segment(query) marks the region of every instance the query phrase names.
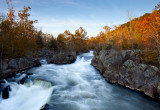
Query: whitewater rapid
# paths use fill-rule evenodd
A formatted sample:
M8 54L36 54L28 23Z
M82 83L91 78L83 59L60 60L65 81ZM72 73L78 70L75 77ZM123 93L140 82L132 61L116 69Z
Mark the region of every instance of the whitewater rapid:
M18 85L17 88L13 92L10 98L6 100L2 100L0 104L0 110L38 110L46 101L49 105L49 110L160 110L160 105L157 103L149 100L143 96L143 95L133 91L131 91L115 84L109 84L91 64L91 60L93 57L93 51L78 56L76 62L72 64L60 65L51 64L47 64L45 60L41 60L42 66L40 67L33 68L27 71L30 73L34 73L30 78L33 82L32 86L27 87L26 85ZM42 79L44 81L51 82L54 86L47 86L45 82L43 86L38 83L34 83L34 79L37 82L38 79ZM6 109L10 105L13 109ZM46 100L51 99L48 101Z
M51 96L51 101L49 102L50 108L50 110L160 110L160 105L154 102L150 101L140 94L121 87L117 85L113 84L109 84L100 74L91 64L91 61L93 57L93 52L91 51L92 52L82 54L78 56L76 62L72 64L60 65L50 64L46 64L44 60L44 65L38 68L34 68L28 71L36 74L33 75L33 79L38 78L44 79L45 80L50 81L54 84L52 98Z
M45 106L50 99L53 89L51 83L45 81L39 80L35 80L32 82L33 81L23 84L25 85L18 84L15 82L6 82L6 85L10 85L11 90L9 94L9 98L7 99L3 99L1 93L0 100L0 110L39 110L43 107L41 106Z

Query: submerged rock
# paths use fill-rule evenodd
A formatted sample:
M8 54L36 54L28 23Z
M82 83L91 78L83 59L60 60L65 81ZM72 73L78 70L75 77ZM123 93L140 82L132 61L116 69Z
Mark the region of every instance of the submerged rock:
M33 73L26 73L28 76L33 75Z
M40 110L48 110L49 109L49 105L47 104L43 106L42 106Z
M98 69L103 75L106 79L108 81L111 83L117 83L130 89L140 91L145 93L146 95L160 100L160 83L159 85L160 79L160 73L158 68L154 66L147 65L142 63L143 64L138 63L140 62L137 53L138 51L126 50L118 51L112 50L104 51L104 50L100 52L99 55L95 56L94 57L92 60L92 65Z

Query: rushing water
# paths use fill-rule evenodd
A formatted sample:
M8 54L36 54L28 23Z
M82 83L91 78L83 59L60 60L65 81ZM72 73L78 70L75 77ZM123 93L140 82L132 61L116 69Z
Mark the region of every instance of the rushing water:
M0 110L40 110L49 100L53 90L53 88L50 82L43 81L39 80L34 80L34 81L30 83L32 84L28 83L23 84L25 85L18 84L15 82L6 82L6 85L10 85L11 89L10 96L8 99L2 99L2 97L0 97Z
M160 110L160 105L147 99L140 94L121 87L117 85L108 83L105 80L94 67L90 65L93 54L91 51L90 53L86 53L79 56L78 57L75 63L71 64L63 65L48 64L44 61L40 61L44 64L41 67L33 68L27 72L35 73L31 77L32 80L40 79L48 81L53 83L53 87L42 88L42 87L35 84L27 88L25 85L19 85L18 88L20 89L15 89L12 94L13 97L6 100L2 100L0 106L0 110L36 110L45 103L50 96L49 106L49 110ZM7 106L11 106L13 109L7 109ZM21 104L20 109L18 104ZM51 96L48 95L52 92Z

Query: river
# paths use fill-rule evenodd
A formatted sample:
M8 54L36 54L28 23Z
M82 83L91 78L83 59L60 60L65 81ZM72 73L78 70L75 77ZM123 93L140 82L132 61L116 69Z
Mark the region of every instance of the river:
M49 106L49 110L160 110L160 104L157 103L146 98L141 94L124 88L115 84L109 84L91 64L91 60L93 56L93 51L79 55L75 63L63 65L47 64L45 60L42 60L42 66L40 67L33 68L27 71L34 73L30 78L32 83L30 86L18 84L16 84L13 82L8 82L11 86L12 91L9 93L11 94L9 99L0 99L1 103L0 104L0 110L39 110L41 106L48 102ZM53 86L51 86L49 82L52 82ZM47 82L47 83L42 82L44 81Z

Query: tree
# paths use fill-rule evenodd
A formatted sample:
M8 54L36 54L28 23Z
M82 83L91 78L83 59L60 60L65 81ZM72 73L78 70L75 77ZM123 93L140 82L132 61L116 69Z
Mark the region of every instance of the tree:
M75 46L75 51L79 52L83 51L87 49L87 39L88 41L87 32L84 30L86 29L84 29L81 27L75 31L74 38L72 38L72 42L74 42Z
M158 6L155 6L155 10L160 10L160 2L156 5Z
M66 42L65 44L66 39L64 34L59 34L57 38L57 43L59 50L65 50L66 46Z
M38 33L37 41L36 42L38 46L38 48L42 49L44 45L43 42L42 36L42 32L40 30Z
M141 31L144 37L145 35L147 39L148 48L157 49L160 55L160 12L157 10L156 10L152 12L152 14L148 17L144 19L142 23L143 23L143 30L141 30Z
M132 48L133 50L133 42L134 44L133 40L132 29L132 20L130 12L128 12L128 16L130 23L130 29L131 35L130 33L131 37Z
M57 50L57 44L56 39L52 36L51 40L50 40L49 44L48 48L49 46L49 49Z
M10 58L21 57L27 54L28 53L32 53L34 54L37 50L38 52L38 46L36 42L40 38L39 33L35 28L33 24L35 21L30 20L29 17L30 16L29 11L32 9L29 7L24 7L23 10L20 10L17 17L15 14L15 11L11 5L9 4L10 2L10 0L7 1L8 5L8 11L7 16L5 20L2 20L2 15L0 18L1 18L0 23L0 36L1 34L0 41L2 42L0 46L4 48L2 48L0 49L1 51L1 57L2 55L3 59L5 58Z
M87 47L90 51L92 49L93 51L96 47L97 45L98 47L98 43L95 37L91 37L87 42Z
M100 31L100 36L101 36L105 37L103 39L105 43L105 44L109 44L111 40L111 33L110 32L111 28L110 27L106 25L105 27L104 25L103 29L105 30L105 33L101 32Z
M73 34L67 30L65 31L64 32L64 33L59 35L57 39L57 42L62 42L59 44L61 44L65 45L67 51L72 51L81 52L87 50L87 42L88 38L87 33L81 26L79 29L75 30L75 34ZM64 46L60 46L63 47L64 47Z

